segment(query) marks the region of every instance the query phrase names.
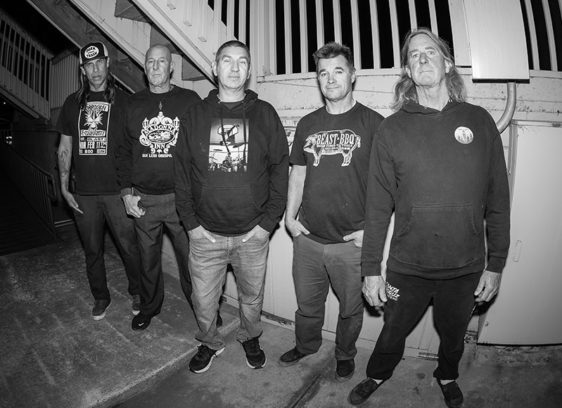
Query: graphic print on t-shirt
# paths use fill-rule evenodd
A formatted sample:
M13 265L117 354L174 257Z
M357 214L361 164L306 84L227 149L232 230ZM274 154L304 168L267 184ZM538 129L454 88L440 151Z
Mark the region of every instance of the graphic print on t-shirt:
M234 172L247 172L248 144L248 138L247 129L249 128L248 123L244 124L242 119L217 119L211 124L209 147L209 171Z
M343 158L342 166L348 166L351 162L354 150L361 147L361 136L357 135L353 130L347 129L335 130L323 131L307 136L304 145L303 150L308 153L312 154L314 158L313 166L318 166L322 156L342 154Z
M145 118L142 123L141 135L138 139L143 146L150 147L150 153L143 153L141 157L160 158L173 157L169 151L170 147L175 146L177 141L179 129L180 120L176 117L173 119L164 116L161 110L157 116L149 120Z
M78 128L79 128L79 144L78 155L107 155L108 137L108 128L110 113L110 104L106 102L88 102L83 110L80 111Z

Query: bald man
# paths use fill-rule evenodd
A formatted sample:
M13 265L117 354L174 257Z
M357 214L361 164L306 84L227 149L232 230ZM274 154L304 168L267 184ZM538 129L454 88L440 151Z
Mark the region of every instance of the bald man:
M163 231L167 233L173 245L179 269L179 276L183 292L191 306L191 282L188 267L188 259L189 247L187 235L181 224L176 211L175 202L173 168L173 158L180 128L180 121L190 107L201 99L195 92L175 86L170 81L174 66L169 48L162 45L155 45L148 50L145 57L145 72L148 82L148 88L133 95L126 113L124 141L118 150L118 181L127 214L133 217L141 255L142 270L141 277L141 300L140 313L132 319L132 330L145 330L149 325L152 318L160 313L164 297L164 287L161 257Z

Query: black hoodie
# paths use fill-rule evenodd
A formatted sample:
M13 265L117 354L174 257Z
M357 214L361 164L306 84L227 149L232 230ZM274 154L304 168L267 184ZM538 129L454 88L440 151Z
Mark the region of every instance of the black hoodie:
M379 130L379 138L373 147L367 193L366 222L362 252L362 275L380 275L386 232L391 213L395 211L395 223L387 266L394 272L436 279L445 279L483 271L502 272L508 252L510 223L509 192L504 154L501 139L493 119L483 108L466 103L449 102L441 112L412 102L383 121Z
M222 103L218 98L218 90L212 90L204 100L190 109L184 122L185 132L180 132L174 159L175 177L176 205L181 220L188 231L201 225L207 230L224 235L237 235L246 233L258 224L264 229L271 232L280 220L286 206L288 177L288 146L285 132L277 113L269 103L259 100L255 92L247 90L244 100L238 103Z

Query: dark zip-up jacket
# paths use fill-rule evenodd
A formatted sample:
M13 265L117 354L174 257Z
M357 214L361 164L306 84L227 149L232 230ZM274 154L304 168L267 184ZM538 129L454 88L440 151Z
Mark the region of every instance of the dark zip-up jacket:
M255 92L247 90L244 100L236 104L223 104L218 98L218 90L212 90L204 100L190 109L184 122L185 132L181 132L177 145L174 160L175 176L176 206L182 222L188 231L201 225L209 231L225 235L236 235L246 233L257 225L271 232L278 223L285 209L288 184L288 145L285 132L277 113L269 103L259 100Z
M491 116L482 108L466 103L449 102L441 112L415 103L408 103L400 110L383 121L371 158L367 197L366 225L364 234L362 264L363 275L380 275L386 234L391 214L395 212L395 222L387 267L394 272L434 279L446 279L483 271L502 272L508 252L510 220L509 192L503 147L499 133Z

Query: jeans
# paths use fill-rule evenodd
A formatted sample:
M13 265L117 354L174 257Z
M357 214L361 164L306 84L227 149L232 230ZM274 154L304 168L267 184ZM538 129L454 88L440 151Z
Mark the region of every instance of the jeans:
M263 304L265 276L269 246L269 237L262 238L254 236L246 242L242 242L243 236L223 236L213 233L216 242L212 243L206 238L191 239L189 257L193 288L192 300L199 330L195 337L200 342L210 348L216 350L223 348L225 343L216 326L217 313L222 292L226 277L226 270L229 262L232 266L237 285L239 305L240 325L237 334L237 339L240 343L262 334L261 313Z
M151 317L160 313L164 298L164 280L162 270L162 244L164 229L169 236L173 246L178 265L180 282L184 294L191 306L191 294L192 290L188 264L189 244L186 232L180 222L179 217L176 211L174 194L151 195L137 192L134 193L142 198L139 202L146 212L142 217L135 219L135 227L140 250L142 263L141 284L141 313Z
M401 359L404 351L406 338L414 327L418 323L431 301L433 301L433 309L434 323L440 338L440 344L438 352L438 366L434 373L435 378L442 380L453 380L458 378L458 366L464 350L464 338L475 304L474 292L478 284L481 273L475 273L451 279L435 280L400 274L391 271L387 271L386 291L388 299L384 309L384 325L367 366L367 377L386 380L391 377L394 369Z
M105 226L107 224L123 261L128 281L128 291L130 295L140 294L140 274L141 268L139 251L132 218L127 217L124 206L119 195L76 195L75 198L83 214L75 212L75 220L84 248L86 260L86 271L91 292L95 300L110 300L110 294L107 286L106 271L104 259L104 248Z
M361 248L356 247L352 242L333 244L321 244L301 234L294 239L293 276L295 286L298 308L295 314L295 322L296 348L301 352L307 354L315 353L319 349L322 342L322 327L324 323L325 305L330 283L339 301L339 312L336 330L336 341L335 356L337 360L344 360L353 359L357 352L355 344L362 328L363 316L362 284L360 263L361 259Z

